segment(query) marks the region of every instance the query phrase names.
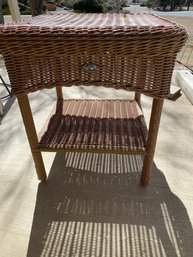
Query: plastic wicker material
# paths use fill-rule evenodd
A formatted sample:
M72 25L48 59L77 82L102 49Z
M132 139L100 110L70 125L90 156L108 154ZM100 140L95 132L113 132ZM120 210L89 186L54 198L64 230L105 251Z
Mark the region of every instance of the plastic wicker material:
M39 145L42 150L47 151L54 151L58 150L69 151L82 151L105 152L133 153L134 154L144 153L146 144L147 130L144 118L141 110L135 101L121 100L66 100L64 101L59 101L57 105L56 111L51 117L47 126L40 132L40 141Z
M39 180L46 180L46 174L41 153L43 151L68 151L139 154L144 155L144 160L141 177L141 185L147 185L150 177L164 98L169 94L172 74L176 56L186 41L187 35L186 29L182 26L151 14L69 14L65 15L43 15L24 21L0 27L0 52L4 56L12 88L12 93L17 96L37 173ZM73 85L94 85L135 91L135 101L121 100L62 100L62 86L71 86ZM28 93L43 89L56 87L57 106L40 134L38 140L28 97ZM141 92L154 98L149 127L147 131L143 114L140 108L140 98Z
M46 87L80 85L100 85L108 87L120 88L142 92L148 95L158 97L165 97L169 94L171 78L177 52L178 52L183 45L187 36L186 30L182 26L158 17L154 15L142 14L68 14L66 15L44 15L14 24L4 26L0 26L0 33L1 39L0 46L0 50L5 57L7 67L12 86L12 93L16 95L35 91ZM95 69L89 69L87 64L94 65Z

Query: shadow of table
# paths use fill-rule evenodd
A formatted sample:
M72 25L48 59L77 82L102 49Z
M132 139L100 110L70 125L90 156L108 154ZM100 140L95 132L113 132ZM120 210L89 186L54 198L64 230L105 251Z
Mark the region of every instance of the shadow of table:
M123 257L121 256L130 257L156 256L163 257L190 257L192 253L191 242L193 235L191 224L185 208L180 200L171 192L162 172L158 170L154 164L152 177L153 181L147 188L140 187L138 184L142 162L141 157L121 155L101 154L89 154L70 153L66 154L57 154L50 172L48 182L39 184L35 210L27 257L38 256L59 256L72 257L76 256L93 257Z

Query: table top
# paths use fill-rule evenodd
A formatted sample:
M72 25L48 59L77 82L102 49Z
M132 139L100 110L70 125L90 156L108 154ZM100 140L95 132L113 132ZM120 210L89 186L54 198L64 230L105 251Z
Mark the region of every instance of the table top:
M55 14L48 14L39 16L3 26L0 26L0 52L4 57L12 87L12 94L18 95L56 86L89 85L112 87L118 89L132 90L141 92L154 97L167 97L170 88L172 73L174 67L176 55L185 43L187 36L187 32L184 27L160 17L150 14L76 14L72 13L67 15Z
M172 35L181 33L186 35L186 30L183 26L167 20L158 16L151 14L105 14L73 14L49 14L37 16L29 19L19 21L19 22L6 25L0 25L0 36L21 35L25 35L26 34L32 36L42 35L49 36L57 35L64 36L70 35L79 36L101 36L105 37L110 36L127 36L125 35L133 36L149 34L152 36L159 35Z

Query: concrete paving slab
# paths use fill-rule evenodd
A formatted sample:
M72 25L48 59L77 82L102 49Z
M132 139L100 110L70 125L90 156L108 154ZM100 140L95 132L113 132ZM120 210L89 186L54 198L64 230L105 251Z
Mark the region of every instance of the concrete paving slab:
M177 71L176 76L176 82L183 91L183 92L186 96L192 105L193 103L193 76L192 72L186 69L187 70L181 70Z
M0 199L0 257L28 257L65 256L112 257L116 256L135 257L157 256L166 257L190 257L192 253L193 223L193 178L192 174L193 166L192 158L193 154L192 136L193 132L193 108L183 93L176 101L166 100L164 106L152 176L148 187L144 188L139 186L141 159L115 155L56 154L47 153L43 155L49 178L47 184L39 183L36 177L35 170L18 106L17 100L10 98L5 104L5 115L1 118L0 133ZM30 95L37 131L41 128L46 116L52 108L55 98L55 90L44 90ZM64 97L69 98L131 98L130 93L110 89L90 87L72 87L64 90ZM147 122L150 114L151 98L142 96L142 105Z

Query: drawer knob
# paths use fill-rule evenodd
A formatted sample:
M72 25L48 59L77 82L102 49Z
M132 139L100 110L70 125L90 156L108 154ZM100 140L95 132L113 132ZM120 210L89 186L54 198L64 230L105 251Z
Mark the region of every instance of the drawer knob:
M93 72L97 70L97 65L93 63L88 63L90 64L86 64L83 66L83 70L87 72Z

